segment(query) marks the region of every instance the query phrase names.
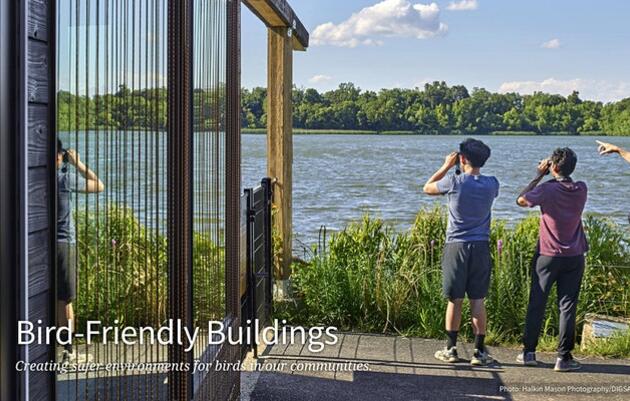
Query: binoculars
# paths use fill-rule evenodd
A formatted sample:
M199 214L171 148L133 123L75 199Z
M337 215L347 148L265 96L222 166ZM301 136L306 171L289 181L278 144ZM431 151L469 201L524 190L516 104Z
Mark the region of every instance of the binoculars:
M457 161L455 167L455 174L457 175L461 175L462 171L461 170L460 161L459 163L460 152L457 152Z

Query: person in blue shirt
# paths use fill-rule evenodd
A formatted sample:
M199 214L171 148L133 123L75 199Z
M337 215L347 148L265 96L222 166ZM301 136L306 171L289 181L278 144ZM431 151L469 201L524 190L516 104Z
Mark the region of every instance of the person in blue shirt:
M74 223L72 197L74 193L99 193L105 190L103 182L81 161L78 153L74 149L65 150L62 143L59 139L57 145L57 279L57 313L59 326L66 326L71 322L70 328L74 332L75 317L72 303L76 297L76 270L77 262L75 221ZM72 343L64 346L62 358L64 362L72 362L81 363L87 361L77 359L77 355L73 350Z
M491 211L495 199L499 193L499 182L495 177L482 175L480 171L491 155L491 149L480 140L468 139L460 144L459 152L453 152L447 156L444 163L429 179L424 186L424 192L429 195L446 195L448 200L448 222L442 262L443 294L448 299L445 328L448 340L445 348L436 352L435 357L442 361L454 363L460 360L457 353L456 343L461 321L462 304L465 296L469 297L473 328L475 335L475 350L470 364L481 366L492 362L492 358L484 344L486 325L485 299L489 287L492 263L489 241L490 237ZM448 176L449 171L458 164L462 170Z

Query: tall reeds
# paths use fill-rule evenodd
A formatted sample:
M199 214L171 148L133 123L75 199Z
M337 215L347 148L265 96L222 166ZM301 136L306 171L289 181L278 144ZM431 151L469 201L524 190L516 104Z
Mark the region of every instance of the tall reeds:
M447 221L443 209L437 208L419 212L411 228L405 232L396 232L380 219L366 216L313 247L311 260L296 263L293 269L294 288L298 301L292 308L282 304L276 311L294 324L314 325L319 324L333 325L345 330L398 333L439 339L443 334L445 303L442 293L441 270L440 265ZM533 215L510 227L503 221L493 222L491 238L493 261L492 281L487 300L488 320L488 340L492 343L517 343L522 333L528 300L532 260L538 235L538 217ZM586 312L599 313L616 316L630 316L630 251L628 235L621 227L604 218L589 216L584 220L591 246L578 309L579 330ZM543 334L547 336L557 335L557 319L555 290L549 300ZM471 324L465 318L462 328L462 335L472 336ZM467 305L464 312L469 317Z

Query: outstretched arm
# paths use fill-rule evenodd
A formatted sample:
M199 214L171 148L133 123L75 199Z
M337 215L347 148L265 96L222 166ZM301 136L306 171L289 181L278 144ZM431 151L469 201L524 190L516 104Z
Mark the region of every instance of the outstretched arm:
M530 205L528 201L526 200L525 195L534 189L546 175L549 169L549 160L544 158L539 164L537 168L537 175L520 193L516 201L517 205L521 207L529 207Z
M459 156L457 152L453 152L446 157L444 163L429 179L425 184L423 188L424 193L430 195L441 195L442 193L438 187L437 183L447 174L450 169L456 165Z
M598 145L598 151L600 155L606 155L616 153L618 154L628 162L630 163L630 151L624 149L618 146L608 143L597 141Z
M76 169L86 181L86 185L85 188L79 188L80 192L91 193L99 193L104 191L105 187L103 183L94 172L85 165L80 159L78 154L75 150L71 149L67 151L69 163L73 165Z

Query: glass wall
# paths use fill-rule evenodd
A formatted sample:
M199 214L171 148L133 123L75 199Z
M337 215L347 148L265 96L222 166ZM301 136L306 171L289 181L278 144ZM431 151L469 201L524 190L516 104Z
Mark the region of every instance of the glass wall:
M194 0L193 65L193 148L193 314L194 326L199 328L200 338L195 347L193 357L207 364L213 361L219 352L218 347L208 346L208 321L222 321L226 315L225 270L225 222L226 132L226 44L227 0ZM213 383L201 386L207 372L197 372L194 378L195 392L207 393L217 386ZM203 399L210 399L209 394L197 394Z
M72 345L57 345L57 359L67 365L67 372L58 375L57 392L58 400L133 399L163 399L166 392L165 373L157 363L168 360L166 347L149 343L149 332L133 345L125 345L111 332L92 338L89 346L85 338L88 321L100 321L100 327L160 327L167 319L167 266L166 159L168 148L166 132L166 49L167 43L166 0L69 0L58 3L57 40L57 111L58 150L57 199L57 325L70 324L74 331ZM89 369L81 370L81 363L93 363ZM126 362L146 364L124 366Z

